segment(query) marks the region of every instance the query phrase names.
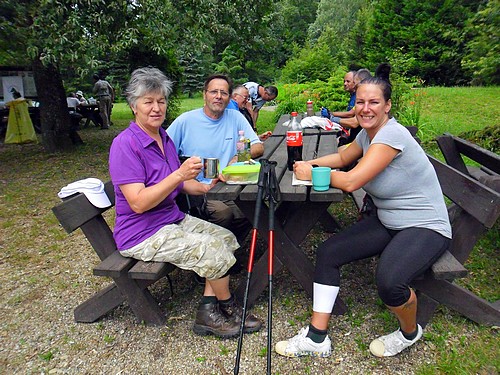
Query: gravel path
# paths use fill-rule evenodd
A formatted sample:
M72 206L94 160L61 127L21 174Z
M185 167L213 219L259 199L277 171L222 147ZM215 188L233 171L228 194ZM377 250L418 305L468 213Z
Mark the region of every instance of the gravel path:
M74 323L72 309L107 284L108 280L90 275L92 267L98 260L90 250L83 235L79 232L68 236L59 228L66 252L58 257L32 267L14 264L5 259L0 264L2 284L1 320L2 336L0 372L7 374L21 373L60 374L232 374L238 339L221 340L217 338L196 336L191 330L196 308L202 289L195 281L192 273L178 270L173 272L174 293L172 297L167 280L159 281L151 290L160 303L168 319L166 325L159 327L148 327L136 322L130 308L125 304L94 324ZM395 319L386 319L385 309L378 304L372 279L373 265L370 260L344 268L345 282L340 294L349 304L351 311L343 316L332 317L330 332L334 347L332 357L324 359L289 359L272 354L272 374L411 374L413 369L432 360L432 348L424 341L396 358L380 360L371 356L367 348L373 338L395 328ZM285 270L274 277L273 322L273 343L292 336L308 321L311 311L311 302L289 274ZM266 364L267 324L262 331L244 337L240 369L240 374L265 374ZM267 316L267 291L258 299L253 312L266 322ZM302 244L313 254L316 242L329 236L318 231ZM231 280L233 285L245 277L241 274ZM70 266L70 261L78 267Z

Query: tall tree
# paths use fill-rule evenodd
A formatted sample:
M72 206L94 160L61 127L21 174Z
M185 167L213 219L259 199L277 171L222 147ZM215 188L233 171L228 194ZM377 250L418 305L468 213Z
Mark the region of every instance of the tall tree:
M104 2L97 0L72 0L68 1L50 0L27 0L10 3L8 14L1 19L0 30L2 38L9 38L19 53L30 57L34 71L35 81L40 103L42 134L43 143L46 151L51 152L71 148L68 136L70 120L67 112L63 84L60 72L66 66L75 67L78 73L83 74L102 65L107 60L111 60L121 52L138 45L146 47L158 55L165 55L172 48L176 33L175 11L169 1L149 0L138 2L131 0L112 0Z
M464 52L464 25L467 19L475 13L480 2L468 0L407 0L403 2L396 0L381 0L375 3L372 22L366 35L366 56L370 65L375 66L379 63L391 59L394 52L398 53L402 52L408 59L413 61L414 65L409 68L409 75L419 76L430 84L446 85L467 83L467 78L461 66L461 58Z
M468 35L465 54L462 60L462 66L472 77L471 83L476 84L500 85L500 0L489 0L485 5L480 7L479 11L467 22L466 31Z

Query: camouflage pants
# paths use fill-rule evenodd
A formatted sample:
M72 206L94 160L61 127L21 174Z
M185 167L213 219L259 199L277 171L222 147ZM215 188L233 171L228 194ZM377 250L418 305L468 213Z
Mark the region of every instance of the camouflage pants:
M145 261L158 261L171 263L182 269L194 271L199 275L210 280L221 278L236 261L233 252L240 247L235 237L229 230L187 214L185 218L180 223L167 225L141 243L129 249L119 252L126 257L131 257Z

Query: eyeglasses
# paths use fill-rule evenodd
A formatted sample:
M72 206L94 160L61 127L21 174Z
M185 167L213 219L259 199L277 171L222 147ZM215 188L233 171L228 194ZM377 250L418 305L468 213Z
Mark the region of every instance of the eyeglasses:
M223 90L207 90L206 92L211 96L215 97L216 96L219 94L221 94L219 95L226 98L229 97L229 93Z
M238 93L234 93L235 95L239 95L240 96L246 101L247 101L249 100L249 96L243 95Z

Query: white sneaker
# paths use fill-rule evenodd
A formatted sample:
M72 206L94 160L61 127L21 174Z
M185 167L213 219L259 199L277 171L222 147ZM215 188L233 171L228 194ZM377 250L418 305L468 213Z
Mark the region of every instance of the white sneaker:
M371 353L378 357L384 357L393 356L399 353L412 345L416 342L422 337L423 331L420 325L417 324L417 336L412 340L407 340L403 335L400 329L399 329L388 335L382 336L372 341L369 347Z
M322 343L316 343L306 336L309 330L309 326L302 328L297 335L286 341L280 341L275 346L275 351L279 354L289 357L309 356L316 357L327 357L331 355L331 341L327 335Z

